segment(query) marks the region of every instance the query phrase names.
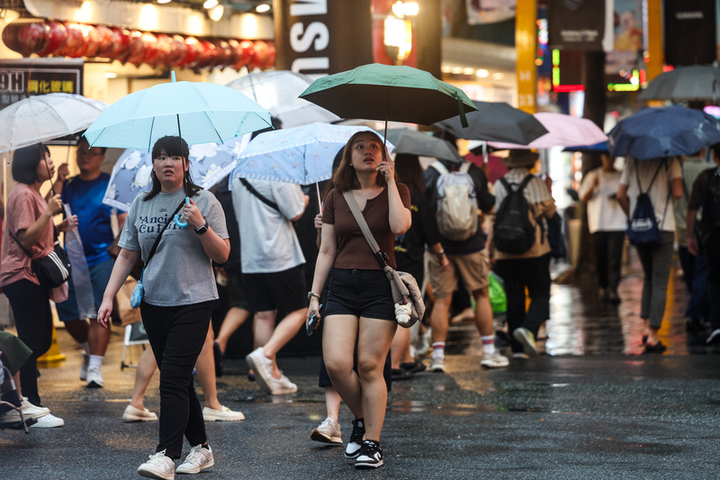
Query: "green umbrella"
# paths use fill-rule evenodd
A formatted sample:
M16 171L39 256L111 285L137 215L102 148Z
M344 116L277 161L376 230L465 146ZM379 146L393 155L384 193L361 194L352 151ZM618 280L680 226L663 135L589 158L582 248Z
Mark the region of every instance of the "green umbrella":
M317 79L299 96L322 107L342 117L377 120L384 120L387 133L387 121L409 122L428 125L458 115L464 120L465 112L477 110L473 103L461 89L439 80L428 72L407 66L393 66L378 64L367 64L348 71L342 72Z

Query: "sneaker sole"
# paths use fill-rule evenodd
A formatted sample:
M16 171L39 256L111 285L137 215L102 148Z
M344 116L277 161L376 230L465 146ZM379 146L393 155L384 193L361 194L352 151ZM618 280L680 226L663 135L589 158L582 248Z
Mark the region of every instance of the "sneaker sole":
M356 462L354 466L355 466L356 469L371 469L380 467L384 465L383 461L381 460L380 462L374 463L376 462L370 463L360 463Z
M245 420L245 417L213 417L203 416L204 421L207 422L237 422Z
M509 366L509 362L504 364L490 363L481 363L481 367L485 369L502 368L508 367Z
M523 345L524 353L530 356L538 356L539 352L536 345L532 344L529 337L527 335L523 330L517 329L513 334L514 338Z
M176 469L176 474L196 474L205 469L214 466L214 459L211 460L211 461L204 465L197 468L181 470L182 465Z
M92 381L88 383L86 388L92 389L97 388L104 388L103 385L93 381Z
M143 422L158 421L158 418L147 417L129 416L123 415L122 418L124 422L128 423L139 422Z
M349 453L345 452L344 455L346 459L356 459L360 454L360 448L358 448L358 449L355 453L351 454L347 454Z
M150 478L162 480L170 480L174 479L174 472L173 474L165 475L158 474L154 472L145 470L142 470L138 469L138 471L137 471L139 475L146 478Z
M343 442L341 437L333 437L327 436L323 434L316 429L314 429L311 434L311 440L322 443L331 444L337 444L342 445Z
M272 395L272 390L264 377L262 373L262 369L258 368L259 364L257 364L254 358L251 353L246 356L246 361L255 374L255 380L258 385L264 393Z

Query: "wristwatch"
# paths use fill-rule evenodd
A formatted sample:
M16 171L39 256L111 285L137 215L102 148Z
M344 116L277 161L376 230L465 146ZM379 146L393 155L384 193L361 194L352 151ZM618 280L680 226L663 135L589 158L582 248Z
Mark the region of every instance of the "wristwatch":
M195 229L195 231L198 235L202 235L206 233L208 229L208 225L207 220L204 225L197 229Z
M311 291L309 291L307 295L307 298L308 302L310 301L312 297L316 297L316 298L320 299L320 295L317 294Z

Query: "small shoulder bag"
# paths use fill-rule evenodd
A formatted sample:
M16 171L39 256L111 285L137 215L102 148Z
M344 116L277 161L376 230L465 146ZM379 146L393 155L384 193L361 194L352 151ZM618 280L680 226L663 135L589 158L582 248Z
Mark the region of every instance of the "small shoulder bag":
M351 191L345 191L343 195L364 236L381 268L385 273L391 284L393 299L395 303L395 314L397 323L404 328L412 327L418 320L422 319L425 312L425 307L420 288L415 278L407 272L398 272L387 263L387 256L381 251L377 242L367 224Z
M53 224L54 236L54 249L47 255L38 259L32 259L31 252L25 249L12 231L8 227L7 231L11 237L31 260L31 270L36 276L41 286L48 289L56 288L66 282L69 278L71 274L71 264L65 251L60 245L57 239L57 230Z

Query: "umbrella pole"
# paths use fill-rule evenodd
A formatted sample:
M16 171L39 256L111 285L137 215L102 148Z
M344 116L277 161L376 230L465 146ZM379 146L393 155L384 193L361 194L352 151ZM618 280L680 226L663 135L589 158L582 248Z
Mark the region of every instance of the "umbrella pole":
M321 196L319 186L319 182L316 182L316 189L318 204L318 210L322 215L322 209L323 211L321 200Z

